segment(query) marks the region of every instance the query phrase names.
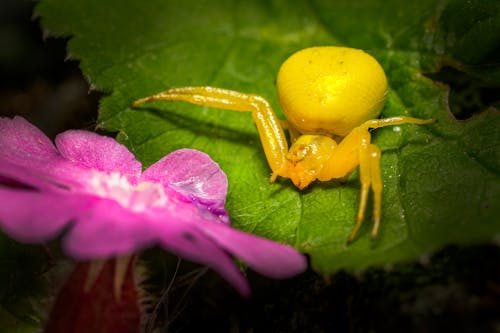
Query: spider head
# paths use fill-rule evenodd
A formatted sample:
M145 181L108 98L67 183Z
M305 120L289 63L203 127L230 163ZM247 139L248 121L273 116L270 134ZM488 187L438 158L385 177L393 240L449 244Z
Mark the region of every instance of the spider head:
M295 186L300 189L304 189L312 182L317 179L326 161L330 159L331 155L337 144L334 140L329 137L321 135L302 135L292 145L286 157L286 162L277 175L291 179Z

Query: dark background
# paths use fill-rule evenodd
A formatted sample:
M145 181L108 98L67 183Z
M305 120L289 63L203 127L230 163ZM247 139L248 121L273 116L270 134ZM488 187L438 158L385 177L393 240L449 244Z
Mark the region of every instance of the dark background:
M45 38L38 21L32 18L32 12L36 2L24 0L0 0L0 115L5 116L21 115L34 123L52 137L68 128L85 128L92 129L97 117L97 106L99 94L91 91L88 84L80 72L77 61L66 61L66 39Z

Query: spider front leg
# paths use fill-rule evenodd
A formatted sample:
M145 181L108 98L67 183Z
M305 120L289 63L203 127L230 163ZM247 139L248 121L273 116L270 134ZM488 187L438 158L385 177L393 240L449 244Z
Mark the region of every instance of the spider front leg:
M381 219L382 192L383 186L381 177L380 160L381 153L379 147L369 142L372 140L368 129L408 123L415 124L427 124L434 123L434 120L426 120L402 116L388 118L369 120L351 131L338 146L331 160L335 162L331 172L337 172L336 178L343 172L350 172L355 168L356 164L348 161L358 161L360 169L360 175L361 189L357 215L355 225L347 241L352 242L355 238L358 231L364 219L368 195L371 187L373 193L373 212L372 216L374 224L370 235L373 240L377 235Z
M280 120L278 119L267 100L260 96L231 90L207 86L202 86L198 87L189 87L173 88L148 97L142 98L132 103L132 107L136 107L142 103L156 101L185 101L190 103L204 106L241 112L251 112L259 134L260 138L269 166L273 172L272 181L276 178L275 176L279 170L281 170L286 160L286 155L288 151L288 146Z
M359 165L360 173L360 180L361 186L358 207L355 224L348 238L348 243L352 242L355 238L364 220L368 197L370 190L373 192L373 217L374 225L372 231L372 238L375 238L378 232L381 218L381 201L383 184L381 179L380 158L380 149L375 144L371 144L371 137L367 127L362 125L352 130L339 144L333 151L328 162L327 162L319 179L324 180L335 178L344 178L354 171Z
M380 151L379 147L373 144L367 144L363 142L359 151L361 191L355 225L347 241L352 243L364 219L370 186L373 192L373 223L374 223L371 234L372 240L377 236L381 218L381 206L382 190L383 186L381 178L380 159Z

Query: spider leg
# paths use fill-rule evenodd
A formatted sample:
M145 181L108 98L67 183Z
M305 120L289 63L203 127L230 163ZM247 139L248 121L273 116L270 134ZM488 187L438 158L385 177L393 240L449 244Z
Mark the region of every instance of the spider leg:
M404 116L396 116L393 117L378 119L369 120L364 123L358 127L366 129L373 128L378 128L388 126L399 125L409 123L418 125L435 123L436 121L432 119L421 119Z
M370 161L371 181L371 185L373 193L373 214L372 216L374 225L373 226L371 234L371 238L374 239L377 235L380 224L381 219L382 201L381 202L383 185L381 177L380 161L381 153L379 147L372 143L369 147Z
M353 241L363 222L366 209L367 200L370 188L373 192L373 214L372 218L374 223L371 234L371 238L374 239L378 232L381 219L381 205L383 184L381 177L380 160L381 152L377 145L370 143L371 139L368 129L408 123L417 124L427 124L434 123L434 120L426 120L402 116L388 118L369 120L353 130L340 144L335 152L345 158L349 153L358 149L361 187L358 209L355 225L348 239L348 243ZM334 160L338 163L344 160L335 156ZM339 170L348 170L345 166Z
M204 106L241 112L251 112L259 134L260 138L269 166L273 172L270 181L273 182L285 163L288 150L288 146L280 120L277 117L267 100L260 96L226 89L207 86L201 86L199 87L185 87L169 89L151 96L139 99L132 103L132 107L136 107L143 103L155 101L183 101Z
M368 132L360 137L359 156L360 179L361 185L360 195L355 225L352 230L348 238L349 243L354 240L364 220L367 202L370 189L373 191L373 218L374 224L371 235L372 239L376 237L380 225L381 215L381 201L383 184L381 179L380 160L380 149L374 144L370 144L370 137Z
M352 230L348 238L348 243L353 241L363 222L365 213L367 200L371 183L371 171L368 147L369 147L369 142L365 137L362 141L359 152L359 156L360 178L361 185L359 201L358 208L355 225Z

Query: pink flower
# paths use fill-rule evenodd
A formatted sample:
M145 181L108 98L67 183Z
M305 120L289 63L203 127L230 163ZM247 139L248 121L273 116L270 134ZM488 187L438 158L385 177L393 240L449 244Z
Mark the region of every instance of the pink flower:
M233 256L243 260L254 270L269 277L278 279L290 277L303 271L307 265L305 257L291 247L233 229L224 206L228 179L215 162L202 152L189 149L178 150L166 156L142 172L141 164L126 147L112 139L89 131L69 130L57 136L54 145L42 132L21 117L11 119L0 117L0 228L16 240L27 243L42 243L62 234L62 246L67 254L79 260L102 259L131 254L150 246L157 245L186 259L204 264L217 271L243 295L249 295L250 291L246 279L234 263Z

